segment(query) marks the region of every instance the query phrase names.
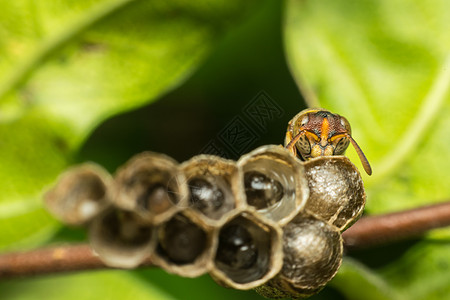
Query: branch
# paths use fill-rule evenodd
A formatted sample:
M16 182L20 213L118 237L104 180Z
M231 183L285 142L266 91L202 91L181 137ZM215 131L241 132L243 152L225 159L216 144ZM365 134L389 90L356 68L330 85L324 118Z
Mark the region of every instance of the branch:
M0 278L8 278L20 276L28 276L71 271L105 268L104 264L96 257L92 253L88 245L72 245L70 246L64 246L46 249L39 249L28 252L4 254L0 256Z
M429 230L450 225L450 201L440 204L432 205L395 213L365 217L360 220L343 234L346 249L350 251L355 249L375 246L422 235ZM0 279L7 279L56 273L109 268L93 253L88 245L69 245L43 249L39 249L28 252L4 254L0 255ZM141 266L152 266L152 262L148 259Z
M0 279L7 279L19 277L43 275L47 274L87 270L104 269L112 268L107 266L91 251L91 248L86 244L78 245L67 245L49 248L33 250L28 252L24 252L12 253L0 255ZM152 264L150 260L143 262L142 266L151 266Z
M365 248L382 245L392 242L420 236L432 229L449 226L450 224L450 201L441 203L393 213L383 215L371 216L362 218L353 226L343 233L344 242L347 250L351 250Z

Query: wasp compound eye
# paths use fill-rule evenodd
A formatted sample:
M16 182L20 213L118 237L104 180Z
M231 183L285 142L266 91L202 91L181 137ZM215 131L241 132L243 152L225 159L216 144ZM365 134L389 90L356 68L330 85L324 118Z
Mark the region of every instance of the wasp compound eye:
M220 284L231 287L241 289L248 289L253 288L265 282L276 274L281 266L281 258L280 254L281 250L281 232L279 228L269 221L264 221L255 215L246 212L242 212L228 221L220 228L216 229L216 236L218 240L217 250L214 259L214 266L211 272L211 276Z
M89 236L91 247L108 266L123 268L134 268L144 261L152 253L154 246L153 230L149 225L145 224L139 215L131 211L124 210L119 208L111 208L94 220L90 227Z
M158 226L157 231L157 239L158 239L156 251L153 261L160 266L169 272L188 277L193 277L201 275L207 271L208 263L211 259L212 241L211 237L212 235L211 229L200 221L199 217L195 211L184 211L173 216L172 218Z
M343 245L341 236L339 230L335 227L327 223L312 216L302 214L299 215L283 228L283 249L284 257L282 269L279 274L265 285L257 288L257 292L266 297L275 299L284 298L292 298L294 299L308 297L320 291L334 276L337 272L342 262Z
M60 176L56 186L46 193L45 198L45 203L48 208L55 216L66 224L75 225L82 225L89 222L108 207L111 201L112 189L114 188L113 181L109 173L98 165L90 164L84 164L79 166L69 169Z
M198 211L204 216L203 220L207 223L216 225L220 223L226 215L242 204L238 203L244 198L241 196L242 190L238 169L235 162L211 155L199 155L184 163L180 166L186 177L190 193L189 200L189 206Z
M272 220L278 222L282 225L287 223L291 219L303 208L306 202L309 192L303 166L299 160L292 156L290 152L282 147L273 145L263 146L241 157L237 164L242 172L247 204L253 207L261 214Z
M144 218L155 224L159 223L171 216L181 207L185 206L188 193L186 183L183 175L180 171L176 162L170 158L164 155L155 153L145 152L134 157L123 167L118 172L116 178L118 186L118 194L116 200L117 205L126 209L134 210L143 215Z
M329 157L322 157L310 160L304 163L308 180L310 195L305 207L307 212L327 221L337 227L342 231L346 229L360 217L364 209L366 196L362 179L358 170L346 157L340 156L333 156Z

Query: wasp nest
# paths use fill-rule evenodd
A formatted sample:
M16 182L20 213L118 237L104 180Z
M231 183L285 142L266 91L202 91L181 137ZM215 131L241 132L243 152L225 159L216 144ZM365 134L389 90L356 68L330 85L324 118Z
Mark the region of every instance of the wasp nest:
M98 166L86 165L72 169L61 176L59 182L46 196L46 204L56 216L68 224L89 225L91 247L107 265L123 268L134 268L149 258L156 265L170 272L191 278L208 272L219 284L236 289L255 289L264 296L274 298L287 297L296 298L307 297L319 291L336 273L342 261L342 231L349 226L361 215L365 200L365 194L360 174L346 157L324 157L302 162L281 146L263 146L244 156L236 162L209 155L199 155L181 165L165 155L147 152L136 156L119 169L114 179Z

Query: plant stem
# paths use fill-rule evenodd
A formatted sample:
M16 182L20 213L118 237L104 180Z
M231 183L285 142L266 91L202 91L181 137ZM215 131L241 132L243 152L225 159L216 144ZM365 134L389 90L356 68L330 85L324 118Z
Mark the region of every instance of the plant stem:
M409 238L419 236L431 229L450 225L450 202L442 203L394 213L382 215L365 217L360 220L343 234L346 249L350 251L361 248L371 247ZM88 245L66 245L44 249L39 249L27 252L10 253L0 255L0 279L7 279L58 273L109 268L93 253ZM141 266L152 266L152 261L148 259Z
M0 279L7 279L21 277L35 276L56 273L110 268L103 263L92 251L88 244L81 244L79 245L66 245L49 248L38 249L27 252L23 252L11 253L0 255ZM152 266L150 259L142 264L142 266Z
M105 267L98 258L93 255L88 245L72 245L68 246L63 246L45 249L39 249L28 252L4 254L0 258L0 278L10 278L20 276L29 276L61 272L82 270L97 269Z
M445 202L436 204L398 212L382 215L364 217L343 233L346 249L351 250L366 248L381 245L414 237L417 237L432 229L448 226L450 225L450 202Z

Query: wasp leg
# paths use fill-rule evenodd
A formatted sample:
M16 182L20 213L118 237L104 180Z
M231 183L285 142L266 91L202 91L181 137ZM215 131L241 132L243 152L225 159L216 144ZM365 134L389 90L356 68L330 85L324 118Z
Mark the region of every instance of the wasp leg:
M292 137L292 132L288 131L286 135L286 137L285 144L286 144L285 148L289 150L290 152L294 154L294 156L298 157L297 152L295 145L303 134L305 134L305 130L301 130L295 137ZM286 143L287 141L287 145Z

